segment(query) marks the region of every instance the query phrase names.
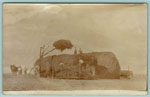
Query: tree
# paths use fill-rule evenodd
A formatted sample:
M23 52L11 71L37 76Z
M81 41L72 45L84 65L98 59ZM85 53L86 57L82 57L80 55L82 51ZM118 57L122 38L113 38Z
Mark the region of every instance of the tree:
M66 49L72 49L73 46L70 40L66 40L62 39L60 40L58 40L53 43L54 48L51 50L45 53L46 52L43 52L43 56L45 56L51 52L57 49L58 50L62 51L61 52L65 50Z

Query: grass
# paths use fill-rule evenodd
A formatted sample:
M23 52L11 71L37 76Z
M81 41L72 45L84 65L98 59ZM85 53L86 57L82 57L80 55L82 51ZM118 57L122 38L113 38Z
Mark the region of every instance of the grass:
M7 74L3 74L3 90L6 91L22 91L39 90L146 90L146 83L147 85L146 79L145 77L141 77L135 76L131 79L108 79L90 80L75 80L59 79L41 78L35 76L29 75L17 75Z

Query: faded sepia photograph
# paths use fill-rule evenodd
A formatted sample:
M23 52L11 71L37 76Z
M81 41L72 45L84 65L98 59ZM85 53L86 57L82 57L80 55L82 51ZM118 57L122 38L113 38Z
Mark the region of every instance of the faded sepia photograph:
M48 4L20 3L4 3L3 6L3 69L3 81L2 85L4 94L19 95L23 94L26 95L90 95L147 95L147 4L54 4L46 3Z

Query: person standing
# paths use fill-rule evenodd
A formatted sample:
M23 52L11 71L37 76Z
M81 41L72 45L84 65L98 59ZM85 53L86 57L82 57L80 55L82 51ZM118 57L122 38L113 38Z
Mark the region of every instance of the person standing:
M22 75L22 67L20 65L18 68L18 74L21 75Z
M74 55L77 55L77 50L75 46Z
M79 56L79 74L81 74L82 70L82 66L84 62Z
M80 47L79 51L80 56L83 52L81 48Z
M27 68L25 66L24 71L24 75L27 75Z

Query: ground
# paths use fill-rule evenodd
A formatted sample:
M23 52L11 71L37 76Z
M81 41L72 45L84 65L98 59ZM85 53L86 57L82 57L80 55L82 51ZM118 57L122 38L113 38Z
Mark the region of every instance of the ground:
M59 79L41 78L31 75L17 75L7 74L3 74L3 90L6 91L16 91L39 90L144 90L146 89L146 85L147 81L146 82L146 77L141 76L141 77L134 76L132 79L108 79L90 80L75 80Z

